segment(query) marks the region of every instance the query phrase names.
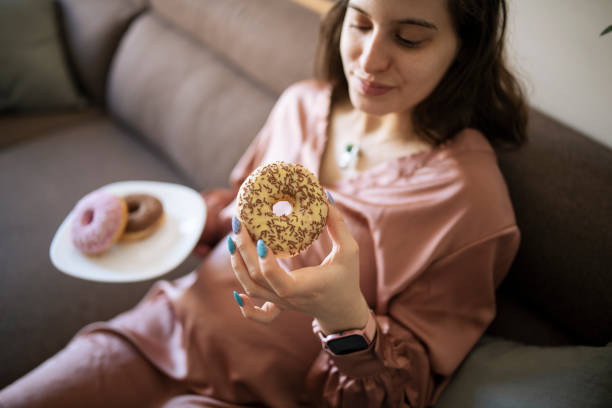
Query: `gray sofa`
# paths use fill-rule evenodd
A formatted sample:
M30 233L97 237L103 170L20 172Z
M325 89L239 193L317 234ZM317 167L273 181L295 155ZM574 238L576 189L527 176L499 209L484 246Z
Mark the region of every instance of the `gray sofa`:
M156 180L183 184L198 190L227 186L228 173L263 123L280 92L291 83L310 76L320 15L287 0L58 0L56 11L61 43L73 84L86 103L76 103L74 109L3 112L0 117L0 230L0 389L16 379L62 348L78 329L90 322L107 319L137 304L154 280L122 284L99 283L72 278L52 267L48 248L58 226L81 196L103 185L120 180ZM612 407L612 219L612 150L532 109L529 126L530 143L518 151L498 150L499 163L508 183L522 235L521 247L508 277L500 287L497 318L458 371L439 402L439 407ZM191 271L200 260L193 254L162 279L174 279Z

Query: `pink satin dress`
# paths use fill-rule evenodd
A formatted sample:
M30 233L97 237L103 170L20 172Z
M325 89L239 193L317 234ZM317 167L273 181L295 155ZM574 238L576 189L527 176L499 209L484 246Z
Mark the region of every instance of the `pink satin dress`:
M233 273L225 239L220 242L195 271L177 281L158 281L137 307L109 321L87 325L63 351L0 393L0 405L13 406L201 406L212 407L267 406L274 407L325 406L362 407L401 406L424 407L436 401L449 379L495 316L495 290L507 274L519 246L520 235L507 189L491 145L480 132L467 128L443 146L383 163L348 179L327 186L360 247L360 286L378 321L376 339L369 349L342 356L330 355L312 332L312 317L285 311L271 324L259 324L243 318L231 292L244 293ZM231 183L237 187L257 165L281 159L303 164L318 176L326 143L332 91L328 84L307 80L285 90L262 129L231 174ZM289 269L320 263L332 247L326 231L307 251L283 263ZM230 220L236 203L232 203L220 215Z

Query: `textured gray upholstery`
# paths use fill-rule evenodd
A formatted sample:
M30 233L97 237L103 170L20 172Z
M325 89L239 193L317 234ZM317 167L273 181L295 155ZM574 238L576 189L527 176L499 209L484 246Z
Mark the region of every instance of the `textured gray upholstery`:
M30 370L60 349L84 325L93 321L107 319L135 305L151 285L151 281L122 284L106 284L77 279L61 273L51 263L49 256L50 243L58 227L80 197L99 187L112 182L124 180L152 180L189 184L189 180L174 169L172 165L161 159L162 155L119 128L101 112L90 112L63 122L60 128L45 129L25 142L13 144L0 150L0 187L5 193L0 201L0 263L2 267L0 275L0 388ZM191 258L165 277L169 279L180 276L194 269L197 259ZM0 128L9 128L5 122Z

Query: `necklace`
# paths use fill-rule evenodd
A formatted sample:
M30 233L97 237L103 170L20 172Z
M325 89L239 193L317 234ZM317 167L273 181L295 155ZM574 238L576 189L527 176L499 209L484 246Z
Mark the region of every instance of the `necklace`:
M359 143L347 143L344 148L339 157L337 161L338 166L342 169L346 169L350 168L354 170L357 164L358 157L360 153L361 149Z
M412 145L408 147L402 146L395 141L380 141L373 143L362 143L362 141L352 141L345 143L340 153L336 158L336 162L339 168L343 170L348 170L355 171L360 157L363 158L365 150L375 150L382 153L381 157L388 159L401 156L413 155L423 151L431 150L430 145L420 144Z

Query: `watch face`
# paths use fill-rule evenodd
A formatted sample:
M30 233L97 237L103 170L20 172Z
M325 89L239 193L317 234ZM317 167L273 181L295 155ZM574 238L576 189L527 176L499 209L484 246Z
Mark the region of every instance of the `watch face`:
M351 353L353 352L367 349L369 345L364 337L360 335L355 334L349 336L336 339L328 341L327 344L329 348L333 353L338 355Z

